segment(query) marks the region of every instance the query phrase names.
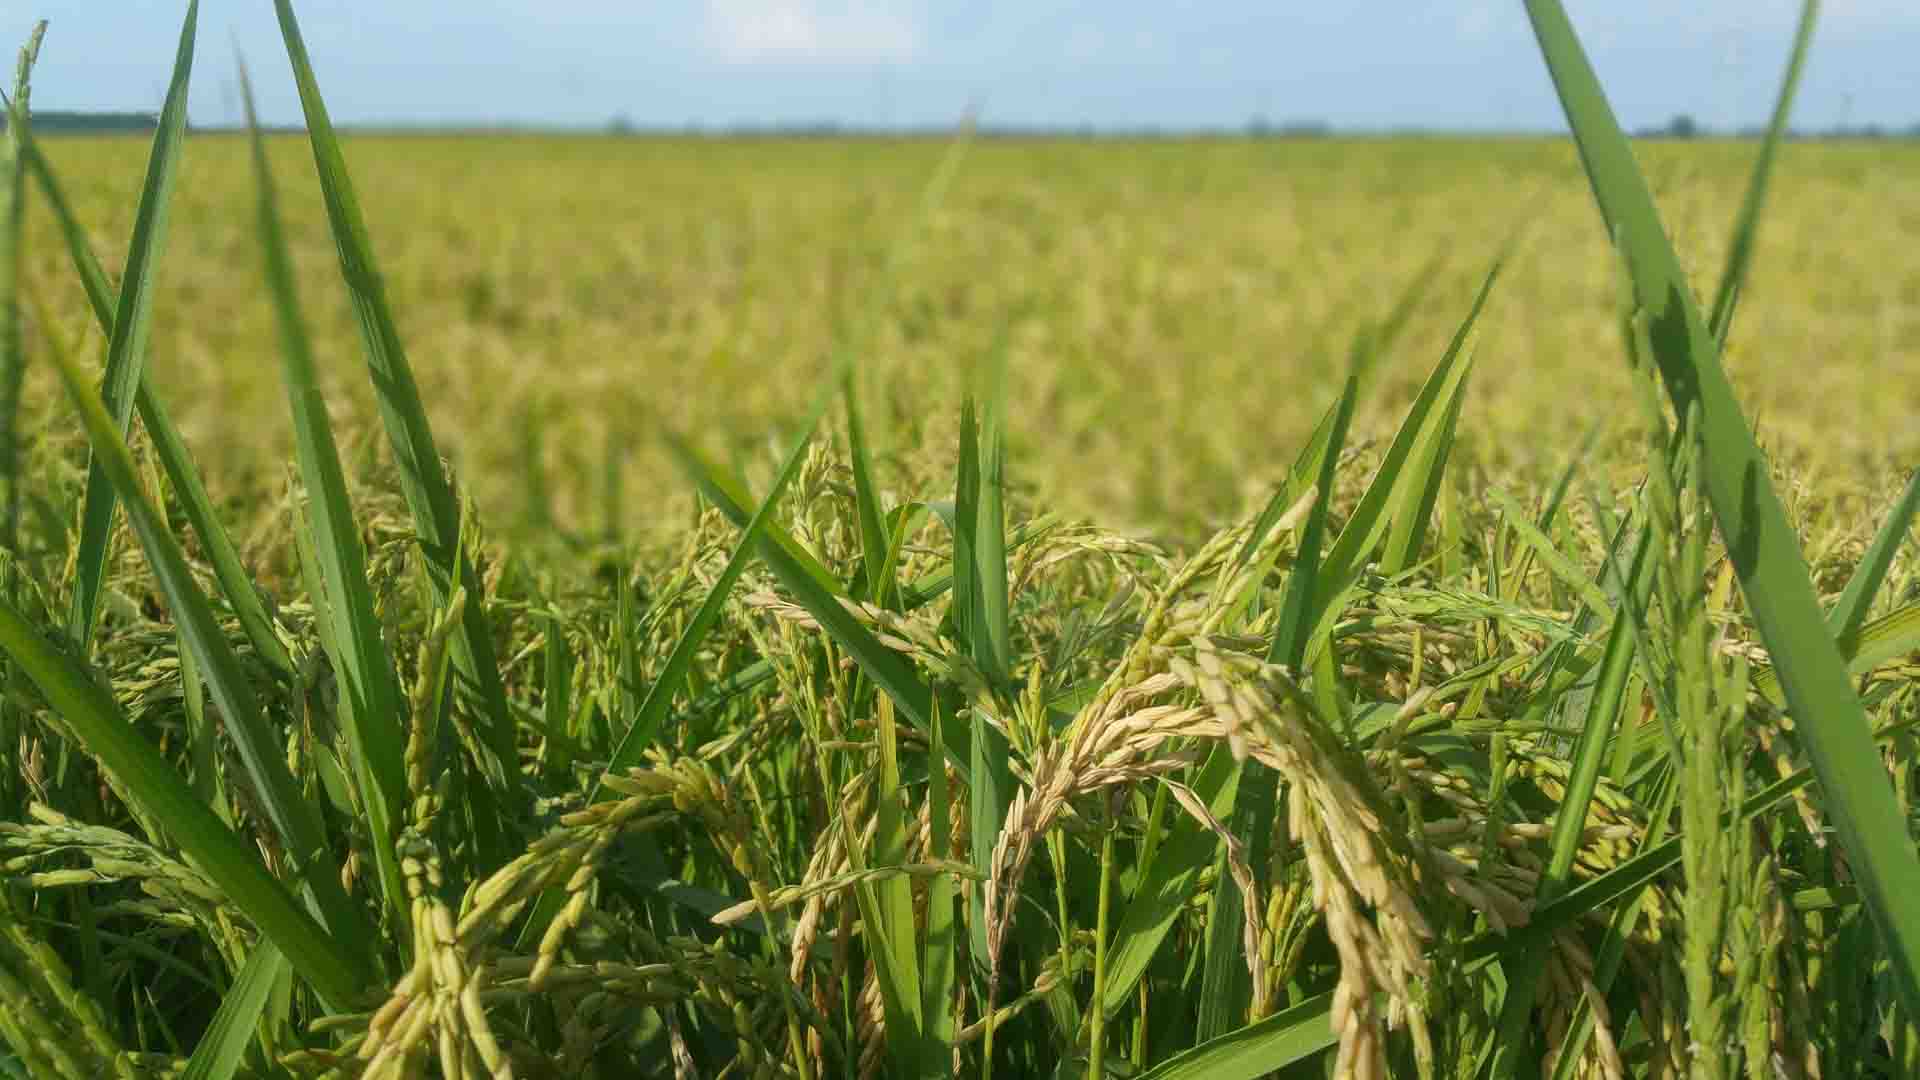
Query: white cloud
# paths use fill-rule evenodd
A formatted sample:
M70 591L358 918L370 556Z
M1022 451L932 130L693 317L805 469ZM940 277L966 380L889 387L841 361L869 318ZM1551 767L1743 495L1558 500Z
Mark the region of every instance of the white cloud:
M723 59L737 63L776 61L833 64L909 61L921 53L922 35L918 25L894 6L856 0L707 0L705 33L709 47Z

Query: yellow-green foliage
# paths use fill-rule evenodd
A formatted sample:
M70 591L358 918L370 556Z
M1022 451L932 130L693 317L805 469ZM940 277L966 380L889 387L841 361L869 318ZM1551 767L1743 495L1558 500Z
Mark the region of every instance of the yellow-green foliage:
M1073 515L1193 541L1261 495L1337 390L1351 342L1436 261L1439 269L1356 420L1356 438L1383 437L1452 332L1482 272L1517 228L1518 246L1487 313L1462 429L1465 454L1500 475L1551 476L1589 425L1601 423L1600 461L1640 462L1614 312L1617 283L1573 149L1541 140L1382 140L1081 142L983 141L975 146L902 273L869 370L869 418L884 480L905 484L953 446L954 409L960 374L1011 323L1008 430L1016 491ZM703 431L711 447L764 448L768 433L797 415L826 365L837 322L860 311L945 142L366 136L347 143L374 241L437 434L485 511L501 522L524 500L522 410L545 417L545 468L562 522L595 526L609 428L628 449L629 526L657 521L661 497L686 490L654 436L663 423ZM1764 441L1818 488L1877 485L1920 447L1920 188L1920 146L1892 143L1793 144L1784 149L1727 365ZM278 382L271 310L262 300L242 139L199 135L188 141L158 293L151 370L218 495L278 495L291 444ZM271 143L327 393L349 446L378 427L303 140L281 137ZM1753 143L1643 144L1641 157L1698 292L1710 292L1751 159ZM45 145L110 271L119 268L147 148L145 139L48 139ZM82 327L85 308L56 231L41 212L28 233L28 285Z

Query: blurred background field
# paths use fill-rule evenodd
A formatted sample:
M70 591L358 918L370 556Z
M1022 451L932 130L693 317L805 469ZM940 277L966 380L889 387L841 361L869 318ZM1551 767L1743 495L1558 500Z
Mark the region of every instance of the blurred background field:
M974 143L904 268L865 371L879 468L897 486L947 474L956 417L927 403L956 401L964 370L1009 335L1010 479L1022 501L1154 537L1188 543L1262 500L1337 390L1352 342L1418 287L1412 314L1357 412L1356 442L1388 435L1510 236L1516 247L1481 325L1453 480L1473 490L1492 478L1531 488L1557 471L1593 427L1595 463L1637 477L1643 455L1617 328L1617 285L1574 149L1562 142L1522 139L986 139ZM494 528L525 521L530 426L555 515L567 527L599 528L608 452L618 455L630 530L653 531L666 507L692 501L658 438L668 428L759 462L816 390L840 325L862 307L948 144L945 140L358 135L346 147L434 429ZM1821 140L1786 147L1727 365L1765 443L1807 489L1864 494L1879 508L1920 442L1920 145ZM151 370L218 496L241 510L279 505L290 453L270 310L262 297L242 138L189 136L156 298ZM295 136L272 144L328 397L346 443L385 453L305 144ZM1715 279L1755 145L1745 141L1640 142L1639 152L1698 293ZM117 274L149 144L145 138L63 137L45 143L103 260ZM101 345L48 214L31 219L26 280L97 360ZM65 417L50 371L35 369L29 399Z

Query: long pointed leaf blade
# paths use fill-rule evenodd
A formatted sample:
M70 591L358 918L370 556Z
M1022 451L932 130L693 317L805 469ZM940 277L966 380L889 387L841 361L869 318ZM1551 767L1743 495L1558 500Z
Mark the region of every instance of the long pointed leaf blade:
M749 507L755 503L737 478L729 476L685 443L669 438L669 445L693 479L701 494L738 527L744 527L751 518ZM828 594L843 597L848 595L847 591L819 561L780 526L767 521L763 526L763 539L780 547L785 558ZM917 584L913 596L922 596L928 589Z
M1902 496L1891 510L1827 617L1828 629L1845 650L1858 636L1867 614L1907 533L1920 502L1920 470L1915 470Z
M491 795L507 808L523 804L527 792L507 775L518 769L517 726L507 703L476 572L462 542L460 510L446 473L374 259L368 235L340 144L322 100L317 80L289 0L275 0L276 12L302 104L317 171L342 274L351 297L381 417L390 442L436 600L444 605L456 587L464 585L470 593L452 649L456 669L481 706L487 744L494 759L485 770Z
M195 533L199 536L222 590L256 653L286 678L292 679L292 662L227 530L221 525L187 447L144 372L134 400L154 450ZM111 340L119 294L109 282L71 208L55 172L23 126L25 158L57 220L75 270L81 280L101 332Z
M601 778L635 765L647 748L651 745L691 667L694 656L709 630L716 624L735 583L760 548L765 527L800 468L825 404L823 400L804 424L767 495L743 529L737 545L694 616L685 627L637 711L634 720L617 743ZM602 780L597 778L588 802L597 801L602 790Z
M849 366L843 376L843 394L847 418L849 454L862 547L863 573L863 589L861 595L882 607L890 606L891 597L896 591L885 577L889 543L871 463L857 391L857 372Z
M179 1080L229 1080L237 1074L275 984L291 968L284 955L269 939L256 946L228 991L181 1075Z
M18 416L25 369L18 290L23 262L26 193L25 176L30 120L29 115L30 75L46 26L44 19L36 25L19 58L14 93L6 108L7 122L5 138L0 140L0 484L5 486L0 495L0 549L16 552L21 498L20 464L18 452Z
M1423 494L1432 483L1437 461L1423 451L1440 439L1456 397L1462 392L1470 362L1465 345L1503 267L1497 260L1484 280L1472 306L1414 402L1367 489L1322 564L1313 609L1313 633L1308 642L1308 653L1330 630L1338 600L1356 580L1399 514L1418 513L1426 504ZM1410 469L1411 462L1426 461L1426 469ZM1422 496L1408 495L1417 487Z
M1008 335L1004 326L998 337L988 374L989 385L979 436L979 469L972 548L976 562L977 622L974 639L975 657L997 692L1006 692L1012 685L1012 659L1005 503L1004 385Z
M395 844L405 797L403 699L375 610L362 548L298 300L291 260L280 221L274 186L255 112L250 82L243 64L240 75L257 189L257 222L265 273L280 333L283 380L295 429L296 457L309 496L308 517L332 629L336 678L347 705L342 710L355 780L366 812L377 871L396 918L404 925L408 901Z
M168 225L170 200L185 130L187 101L195 48L198 0L190 0L180 33L172 77L161 112L140 197L107 354L102 397L119 432L124 436L132 420L135 394L141 382L151 325L152 295ZM115 505L115 489L97 462L89 466L84 498L69 631L82 645L90 638L105 573Z
M40 689L49 704L74 730L88 750L113 771L153 817L165 823L175 842L284 953L303 977L334 1007L352 1003L369 980L357 957L302 909L279 881L268 875L251 846L221 822L159 754L120 714L116 705L80 665L54 648L24 616L0 601L0 645Z
M1920 1017L1920 860L1840 654L1827 631L1798 542L1722 366L1711 330L1697 308L1643 176L1560 2L1528 0L1527 10L1568 119L1605 223L1623 249L1638 305L1646 317L1653 354L1678 416L1699 412L1705 447L1704 488L1761 639L1769 650L1826 797L1829 813L1887 949L1896 987L1909 1014Z
M285 762L284 753L204 595L200 591L178 545L142 491L131 455L101 400L56 337L49 335L50 353L82 418L97 463L118 492L183 641L187 644L232 739L261 809L279 838L294 876L304 883L329 931L370 951L375 940L339 883L339 867L312 805L304 799Z
M1212 861L1217 842L1203 825L1184 813L1171 823L1140 871L1140 882L1117 924L1108 958L1108 977L1104 1005L1110 1016L1132 999L1133 993L1181 912L1189 905L1201 871ZM1190 787L1216 818L1226 819L1232 815L1242 771L1225 748L1215 749Z
M1743 289L1769 181L1779 146L1784 140L1793 103L1811 44L1819 6L1818 0L1805 0L1787 67L1765 137L1762 142L1734 228L1726 262L1711 310L1709 328L1716 341L1725 342Z
M948 1068L923 1046L925 1023L911 879L904 875L896 875L861 886L869 896L862 906L863 920L868 920L865 936L888 1013L887 1046L902 1075L940 1077ZM881 701L876 711L876 729L879 758L874 797L876 806L873 867L899 866L907 862L908 835L897 749L897 731L889 701ZM935 1070L930 1073L924 1069L928 1055L934 1057Z
M1294 565L1290 572L1268 661L1298 669L1302 664L1312 625L1321 568L1321 547L1326 533L1339 457L1343 451L1358 392L1358 379L1350 375L1335 406L1317 477L1318 492L1302 533Z
M1138 1075L1136 1080L1255 1080L1326 1051L1339 1043L1331 1024L1332 994L1319 995L1264 1019L1195 1046Z
M955 495L951 528L953 544L954 597L952 611L959 645L977 659L981 651L973 645L981 618L980 562L975 549L978 537L978 504L980 488L979 433L975 399L970 394L962 401Z
M914 726L925 732L930 714L932 690L902 655L886 647L844 607L840 599L811 576L770 533L759 541L760 553L781 584L881 689L887 692ZM711 485L716 481L714 470L678 440L669 440L669 446L691 477ZM964 743L957 746L950 733L947 742L956 768L967 769Z
M937 1076L941 1058L950 1052L956 1029L953 994L956 977L954 918L955 881L952 876L944 873L935 875L927 884L927 913L920 968L922 973L921 1010L926 1037L922 1042ZM945 764L938 752L928 755L929 858L935 862L946 859L950 853L949 816L941 810L949 805ZM939 747L944 742L944 720L936 698L931 719L930 746Z

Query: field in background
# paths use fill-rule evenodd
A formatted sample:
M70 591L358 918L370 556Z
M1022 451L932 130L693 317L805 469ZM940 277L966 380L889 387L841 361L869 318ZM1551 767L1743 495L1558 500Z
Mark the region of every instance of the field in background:
M950 409L963 369L1008 331L1011 479L1020 498L1104 524L1190 542L1259 499L1337 391L1352 340L1425 277L1425 290L1355 420L1358 440L1386 434L1452 332L1485 269L1517 229L1517 248L1487 311L1461 428L1467 476L1537 483L1563 465L1579 434L1598 424L1597 462L1641 460L1615 316L1619 286L1572 146L1533 140L979 142L905 267L869 371L870 413L883 479L904 485L954 444ZM628 506L651 509L686 489L655 436L662 424L692 430L708 447L759 450L799 414L825 368L836 320L858 310L946 145L938 142L368 136L347 141L375 244L436 432L489 519L504 528L524 506L526 410L544 417L543 468L562 522L598 527L609 432L627 457ZM1765 443L1824 491L1887 490L1920 440L1920 145L1799 143L1784 149L1745 307L1726 362ZM198 135L188 139L157 296L151 369L217 492L246 502L282 492L291 439L282 415L271 308L260 301L244 139ZM350 445L377 425L303 140L271 141L329 402ZM1698 290L1711 288L1754 149L1752 142L1642 143L1641 158ZM59 138L45 144L110 272L123 258L148 141ZM99 342L47 214L31 231L27 282ZM38 397L52 401L57 387L42 366ZM628 528L658 523L636 508Z

